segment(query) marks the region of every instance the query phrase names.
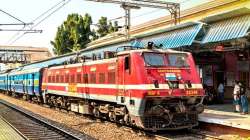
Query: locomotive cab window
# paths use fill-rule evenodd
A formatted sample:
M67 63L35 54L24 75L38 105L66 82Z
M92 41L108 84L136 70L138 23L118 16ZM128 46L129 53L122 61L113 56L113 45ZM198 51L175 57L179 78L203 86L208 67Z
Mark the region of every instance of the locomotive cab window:
M189 64L187 60L187 55L185 54L168 54L168 56L169 66L180 67L189 67Z
M164 54L156 53L145 53L143 54L145 62L147 66L166 66L164 60Z
M189 67L189 62L188 64L187 56L186 54L170 53L165 54L163 53L144 53L143 55L145 63L147 66L158 67L164 66L179 67Z
M125 71L130 73L130 57L128 56L126 56L124 61L124 65Z

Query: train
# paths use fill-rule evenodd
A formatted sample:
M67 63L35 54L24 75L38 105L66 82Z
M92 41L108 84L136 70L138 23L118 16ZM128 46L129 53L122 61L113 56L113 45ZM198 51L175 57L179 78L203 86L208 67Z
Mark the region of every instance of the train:
M77 113L91 115L95 117L107 119L113 122L119 123L131 126L135 126L144 130L154 131L163 130L174 130L190 128L198 125L198 114L203 112L204 108L202 103L204 98L204 91L191 53L172 50L166 50L151 48L135 49L130 46L123 46L124 50L113 52L104 52L104 57L102 58L93 55L93 57L82 56L71 63L63 63L59 65L53 65L46 67L30 69L25 69L19 68L2 72L0 75L0 90L7 94L23 98L24 100L36 102L40 104L46 104L52 107L69 110Z

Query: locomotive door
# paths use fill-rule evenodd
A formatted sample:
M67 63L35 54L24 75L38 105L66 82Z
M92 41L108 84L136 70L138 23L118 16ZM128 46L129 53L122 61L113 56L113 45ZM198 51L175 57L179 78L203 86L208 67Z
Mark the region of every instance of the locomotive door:
M126 87L126 77L129 67L129 55L124 55L126 56L120 56L118 59L117 75L118 79L117 81L118 87L118 92L116 98L118 103L125 103L125 99Z

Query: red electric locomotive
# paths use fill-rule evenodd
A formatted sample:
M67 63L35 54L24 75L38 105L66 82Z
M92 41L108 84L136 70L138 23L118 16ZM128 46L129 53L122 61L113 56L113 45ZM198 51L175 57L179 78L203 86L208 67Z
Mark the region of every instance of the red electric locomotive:
M202 104L204 94L202 85L199 77L197 73L194 61L190 53L170 50L148 49L140 49L134 50L132 49L119 52L113 57L106 57L103 59L89 61L85 59L80 63L63 65L46 68L43 71L42 87L44 102L52 106L63 108L76 112L84 114L88 114L108 119L117 122L136 126L148 130L164 130L190 128L197 125L198 121L197 115L202 112L204 108Z

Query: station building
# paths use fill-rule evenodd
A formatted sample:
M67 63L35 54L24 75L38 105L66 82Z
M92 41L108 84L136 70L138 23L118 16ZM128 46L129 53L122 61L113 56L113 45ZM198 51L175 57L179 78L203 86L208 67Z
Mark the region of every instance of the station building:
M52 57L52 55L47 48L41 47L20 46L19 46L0 46L0 70L1 70L9 68L15 68L22 65L22 64L31 63L47 59L51 57Z
M250 0L215 0L180 12L181 14L180 24L174 26L170 16L163 17L134 27L132 27L130 34L131 39L129 42L123 37L114 34L100 39L89 44L89 47L98 48L102 51L107 49L111 49L115 46L127 44L138 46L142 46L146 45L148 41L153 41L157 46L161 46L165 49L173 49L192 52L196 62L198 71L203 83L212 88L216 91L219 83L224 82L226 90L225 98L232 98L233 87L235 80L244 81L248 88L250 88L249 76L250 60Z
M104 51L115 51L120 46L124 45L145 46L149 41L153 41L158 46L160 46L164 49L173 49L192 52L197 65L197 70L199 73L203 83L211 87L216 91L219 82L224 82L226 89L225 98L232 99L232 95L234 83L235 80L240 80L245 82L248 88L250 88L250 73L249 75L250 63L250 0L212 0L212 1L180 12L180 24L174 26L174 23L170 16L159 18L137 26L132 27L130 31L130 40L127 39L122 32L118 32L114 33L92 42L88 45L87 49L81 51L77 53L73 53L30 64L24 66L24 69L28 69L34 67L42 67L63 62L77 55L83 55L96 54L97 56L102 55Z

